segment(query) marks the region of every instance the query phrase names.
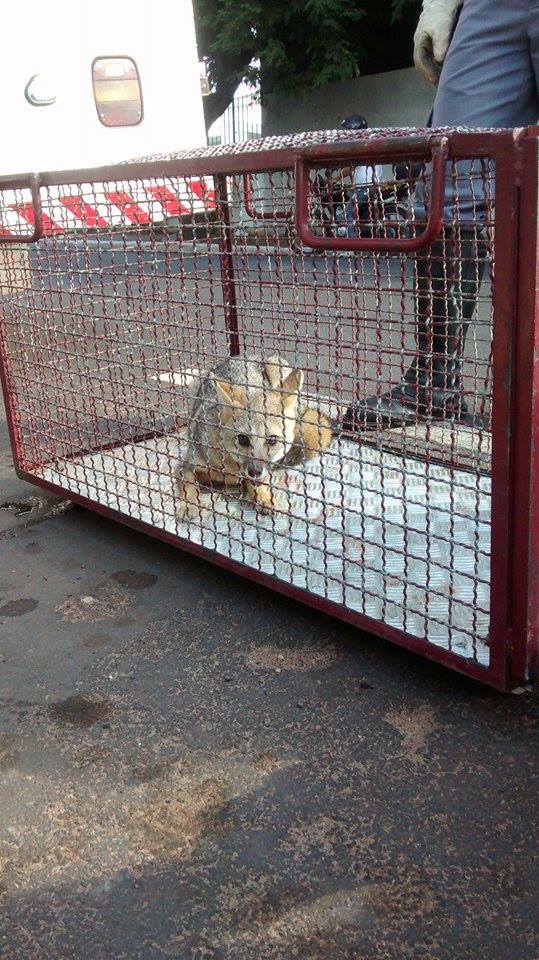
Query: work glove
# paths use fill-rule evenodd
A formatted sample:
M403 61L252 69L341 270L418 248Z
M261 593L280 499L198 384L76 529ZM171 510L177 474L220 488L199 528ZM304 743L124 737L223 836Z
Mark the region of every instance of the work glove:
M438 82L442 65L448 49L457 12L463 0L423 0L423 9L414 36L414 63L416 69L423 79L435 86Z

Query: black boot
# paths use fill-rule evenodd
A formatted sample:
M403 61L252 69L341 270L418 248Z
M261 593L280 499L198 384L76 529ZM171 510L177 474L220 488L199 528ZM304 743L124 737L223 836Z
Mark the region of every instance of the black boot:
M399 384L379 397L373 396L349 406L344 417L342 428L355 431L381 426L386 427L397 426L422 418L467 420L468 409L461 390L461 371L463 350L468 327L473 316L486 261L486 245L475 230L446 228L443 237L432 245L426 253L418 254L416 258L417 272L417 355Z

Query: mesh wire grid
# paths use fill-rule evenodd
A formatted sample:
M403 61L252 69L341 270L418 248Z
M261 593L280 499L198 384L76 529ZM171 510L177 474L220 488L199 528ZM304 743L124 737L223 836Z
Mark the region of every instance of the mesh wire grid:
M200 178L161 176L42 186L44 238L34 246L0 247L1 337L20 465L35 477L224 556L478 664L489 664L491 501L492 320L495 273L494 161L450 162L446 190L446 227L428 253L405 254L314 252L300 243L294 228L294 175L291 169ZM302 370L301 401L289 418L297 422L305 409L316 409L333 424L335 437L319 455L290 464L266 452L271 508L262 510L242 488L248 463L237 445L236 486L202 485L196 515L185 517L175 473L186 458L194 395L214 367L230 356L263 361L277 354L282 370ZM396 159L393 164L311 165L309 205L311 231L321 236L407 237L418 228L417 196L429 193L429 165ZM286 387L243 374L231 420L209 441L214 461L230 457L230 437L237 437L236 419L253 432L254 409L270 407L270 393L285 397ZM27 233L33 216L28 190L3 191L0 230ZM386 419L379 402L407 379L414 382L407 421ZM263 417L257 428L266 440L268 427Z

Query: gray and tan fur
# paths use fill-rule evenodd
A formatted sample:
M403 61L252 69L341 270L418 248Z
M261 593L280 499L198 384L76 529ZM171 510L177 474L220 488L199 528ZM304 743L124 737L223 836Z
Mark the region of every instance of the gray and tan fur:
M293 367L277 355L264 360L256 357L225 359L203 374L193 399L187 431L188 443L186 457L175 474L183 511L188 512L200 506L200 486L240 487L245 495L262 509L272 509L274 505L270 479L271 468L309 459L328 447L332 439L331 425L327 417L308 403L301 393L304 379L303 371Z

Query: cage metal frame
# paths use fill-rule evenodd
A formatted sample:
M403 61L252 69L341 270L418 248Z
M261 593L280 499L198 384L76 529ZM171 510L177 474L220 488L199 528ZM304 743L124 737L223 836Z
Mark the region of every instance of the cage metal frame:
M399 251L416 250L429 244L440 231L443 211L441 165L446 159L487 158L495 162L496 202L496 281L493 294L492 521L491 558L490 661L487 667L443 648L225 556L196 543L70 491L68 497L81 505L220 565L225 568L501 690L511 689L535 675L539 629L539 500L533 493L539 472L539 299L538 192L539 128L515 131L443 131L443 138L424 133L387 134L374 140L269 148L264 141L250 143L234 150L194 152L191 156L145 160L100 168L0 177L0 190L31 188L35 228L26 236L0 237L0 243L34 243L44 235L40 189L62 185L163 177L213 177L220 228L219 241L224 316L231 356L240 353L240 341L227 187L228 176L243 176L247 205L252 209L250 178L254 174L296 169L296 226L303 243L311 244L305 186L306 172L310 161L374 163L439 158L433 186L434 201L425 233L413 240L368 238L356 243L345 238L325 238L325 248ZM67 490L36 475L25 460L12 386L7 350L0 349L0 371L15 469L20 478L64 497Z

